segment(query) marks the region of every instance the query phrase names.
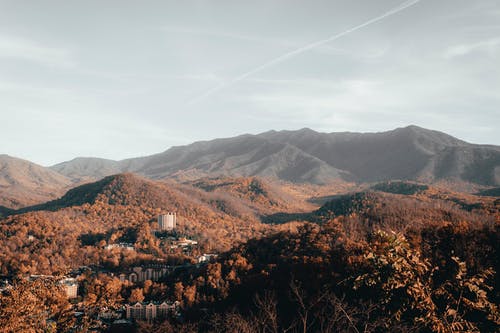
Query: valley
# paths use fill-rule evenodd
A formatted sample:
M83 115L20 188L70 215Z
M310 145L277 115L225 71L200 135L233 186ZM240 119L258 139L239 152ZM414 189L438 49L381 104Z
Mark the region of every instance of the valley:
M476 148L488 152L466 163L482 163L488 175L472 175L462 157L459 164L436 164L442 154L428 152L432 145L468 146L452 137L411 127L368 137L368 141L385 145L395 135L399 143L410 132L417 137L419 155L424 147L429 159L422 160L422 169L408 169L400 159L395 165L389 156L367 157L373 164L344 160L341 145L366 140L354 134L325 135L306 130L295 132L269 132L253 137L217 140L167 151L168 163L162 155L124 162L79 159L49 169L3 155L3 205L0 209L0 235L1 323L6 332L48 327L51 322L60 332L234 332L279 332L289 330L310 332L356 331L365 325L367 332L410 331L419 326L423 331L445 332L454 325L490 332L499 326L498 252L500 217L500 200L496 194L496 147ZM13 316L7 311L18 311L29 304L36 304L26 314ZM297 149L308 152L308 158L297 154ZM316 146L309 139L331 148Z

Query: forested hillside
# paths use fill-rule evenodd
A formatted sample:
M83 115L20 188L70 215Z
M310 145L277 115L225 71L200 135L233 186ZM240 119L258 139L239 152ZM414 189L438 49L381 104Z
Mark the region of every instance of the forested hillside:
M130 174L120 174L72 189L59 199L18 210L3 209L4 218L0 220L0 274L14 280L16 293L6 292L13 300L0 305L0 322L6 327L23 327L23 321L11 321L6 313L29 302L31 296L44 311L39 315L54 321L59 328L75 325L67 312L71 305L62 297L47 298L55 286L48 280L36 287L22 277L44 274L62 276L83 267L88 270L78 276L83 287L79 297L87 309L80 325L97 325L99 309L105 307L117 311L125 302L174 300L179 302L183 318L154 323L139 322L128 328L142 332L267 332L299 331L304 332L416 332L493 331L499 327L498 257L500 206L496 198L457 193L411 183L381 183L361 191L334 193L330 187L312 187L273 183L257 178L209 178L181 183L170 181L153 181ZM184 268L172 271L158 281L135 284L117 279L116 274L132 267L159 264ZM157 215L170 211L178 213L175 237L189 237L199 244L188 251L166 245L164 235L157 232ZM199 264L195 259L205 253L219 253L218 259ZM127 243L133 250L112 246Z
M274 212L279 209L285 209L292 204L279 197L275 197L267 193L267 186L257 180L247 179L245 185L240 185L236 195L231 195L232 191L205 191L196 187L173 183L155 182L129 174L108 177L100 181L75 188L59 199L47 203L26 208L17 211L5 210L4 214L15 214L1 221L0 242L5 250L0 256L2 274L22 273L45 274L62 271L81 265L88 265L100 262L115 268L124 260L133 261L136 256L148 258L156 256L165 257L164 249L158 248L158 241L151 235L151 231L156 225L156 218L161 212L174 211L179 217L177 229L179 233L195 237L203 242L205 250L227 250L233 245L268 232L273 227L259 223L259 214ZM107 244L111 244L123 238L125 234L133 234L131 242L137 244L143 250L138 253L111 253L102 249ZM134 258L122 258L129 254Z
M363 240L354 242L347 236L340 220L332 220L321 226L306 225L295 233L281 233L260 239L255 239L226 253L217 263L210 264L193 278L178 276L177 281L184 294L179 295L188 307L189 320L196 324L201 331L220 332L250 332L261 331L342 332L360 331L369 332L410 332L495 331L500 326L498 278L497 274L499 230L497 226L462 224L447 224L416 229L408 236L376 232ZM208 308L210 316L202 312Z

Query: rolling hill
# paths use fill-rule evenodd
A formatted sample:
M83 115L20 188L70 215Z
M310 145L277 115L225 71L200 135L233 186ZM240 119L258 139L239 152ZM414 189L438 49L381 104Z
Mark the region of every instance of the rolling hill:
M81 234L94 233L107 233L111 230L126 228L147 229L154 228L157 215L163 212L174 211L178 216L178 232L202 239L217 248L227 248L236 242L260 235L271 227L260 223L260 216L274 213L278 211L309 207L307 203L300 204L300 200L294 198L262 180L252 178L244 179L218 179L202 180L194 184L187 183L183 184L173 181L153 181L131 173L105 177L99 181L78 186L70 190L60 198L44 203L13 210L0 207L0 214L5 217L5 223L0 225L5 228L18 228L35 220L41 234L46 237L43 230L59 229L65 235L65 230L71 230L66 236L71 238L71 242L76 242L76 238ZM9 232L11 236L17 232Z
M463 194L442 193L431 187L411 194L387 193L387 184L381 187L382 192L367 191L331 196L320 205L319 201L307 200L298 186L291 191L288 187L257 178L212 178L180 183L173 180L155 181L130 173L108 176L99 181L75 187L58 199L14 211L0 207L0 244L10 252L0 254L1 272L13 271L22 272L27 266L32 271L45 274L51 273L50 269L67 269L67 265L75 266L93 264L99 259L114 268L119 264L103 247L118 241L127 235L127 240L135 244L138 253L119 260L144 260L166 255L165 248L152 234L158 213L174 211L178 214L177 232L198 239L206 251L222 251L253 238L258 238L283 230L293 230L305 222L324 223L338 218L348 236L354 239L379 229L405 232L409 228L413 228L450 223L457 225L465 221L474 225L494 223L500 218L497 201L493 198L470 195L467 199ZM395 190L410 187L397 183ZM325 186L323 194L332 192ZM50 266L44 257L55 263Z
M10 208L18 208L43 202L56 198L61 195L74 184L71 179L57 172L25 160L5 155L0 155L0 205Z
M109 244L119 241L126 235L131 235L129 241L136 244L137 253L127 253L131 260L141 260L165 255L169 247L160 246L160 241L152 235L158 214L172 210L178 214L176 231L203 242L205 250L224 250L236 243L254 237L261 236L272 227L259 223L257 212L251 207L246 207L244 200L230 196L227 192L224 196L187 185L151 180L132 174L120 174L107 177L97 182L83 185L72 189L60 198L46 203L28 207L13 212L8 210L4 212L8 216L0 220L0 243L6 251L0 255L0 272L23 272L24 267L30 267L30 271L45 274L70 266L89 265L97 262L96 256L108 257L110 253L97 243L101 240ZM267 201L273 201L280 205L281 199L268 197ZM119 264L109 262L114 267ZM265 209L262 203L259 209ZM273 211L271 206L267 212Z

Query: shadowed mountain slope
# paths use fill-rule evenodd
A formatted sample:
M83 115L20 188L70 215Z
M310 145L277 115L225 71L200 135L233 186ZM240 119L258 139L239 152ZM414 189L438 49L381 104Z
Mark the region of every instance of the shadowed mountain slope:
M377 191L396 194L403 194L410 195L419 193L429 189L428 185L401 181L390 181L378 183L372 186L371 189Z
M500 147L494 146L470 144L443 133L413 126L380 133L319 133L309 129L293 131L271 131L256 135L244 135L232 138L198 142L186 146L174 147L162 153L145 157L130 159L117 162L106 160L80 158L51 167L71 178L92 177L97 178L116 171L137 173L155 179L174 177L181 179L195 179L218 176L242 177L257 176L299 183L325 184L340 179L359 182L376 182L396 179L432 182L444 179L453 181L474 183L485 186L494 186L500 184Z
M75 206L80 206L86 204L94 204L100 195L102 195L111 184L115 180L116 176L108 176L99 181L82 185L69 190L69 191L60 198L48 202L19 209L20 210L15 211L16 214L34 211L48 210L49 211L55 211L59 209Z
M325 183L339 178L341 172L323 161L287 143L283 143L252 135L244 135L233 138L212 140L208 142L199 142L186 146L172 148L163 153L147 157L122 161L121 164L125 170L139 173L152 178L161 178L173 175L182 171L189 171L196 170L200 175L209 176L226 176L230 177L241 176L258 176L297 182Z
M326 162L336 168L349 171L353 181L370 182L397 179L418 180L430 182L443 178L470 182L486 185L497 184L500 180L500 147L477 145L470 144L443 133L425 129L415 126L409 126L391 131L379 133L318 133L308 129L297 131L268 132L263 134L268 138L280 142L287 142Z
M487 196L500 197L500 187L490 189L481 191L476 195Z
M13 214L15 211L11 209L1 206L0 207L0 219L1 219L6 216Z

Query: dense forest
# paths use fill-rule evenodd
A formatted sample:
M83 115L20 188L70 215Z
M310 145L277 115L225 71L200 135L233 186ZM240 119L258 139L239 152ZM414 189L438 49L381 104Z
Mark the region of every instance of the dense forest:
M254 239L228 252L217 262L211 264L194 276L180 276L168 283L178 283L185 293L177 295L189 307L188 318L198 325L200 331L215 332L281 332L285 331L304 332L384 332L391 331L456 332L469 331L492 332L500 327L499 299L498 258L499 226L490 224L472 225L466 222L421 228L408 231L408 237L398 233L374 232L362 241L354 241L346 235L344 218L337 218L319 226L311 224L301 227L294 233L286 232L259 239Z
M16 211L4 210L5 217L0 222L0 275L12 278L13 287L0 294L0 331L5 332L54 331L113 331L113 326L100 327L98 316L104 309L119 309L126 303L169 300L180 302L182 316L161 322L136 322L128 331L148 332L493 332L500 328L498 260L500 225L499 203L497 198L449 192L419 184L399 182L377 184L348 194L331 194L330 189L299 188L288 185L278 186L257 178L223 179L206 179L182 183L151 181L129 174L109 177L74 189L58 200ZM176 211L179 217L176 233L198 240L199 245L188 253L165 246L155 233L157 215L166 211ZM60 287L49 279L26 280L26 276L37 274L62 276L83 266L100 268L83 270L78 277L80 288L78 306L84 315L78 318L72 316L75 305L62 296ZM158 262L183 266L155 282L148 280L136 284L117 279L118 273L132 266ZM209 252L218 253L220 257L203 265L196 265L195 256ZM133 244L135 251L105 246L121 242Z

